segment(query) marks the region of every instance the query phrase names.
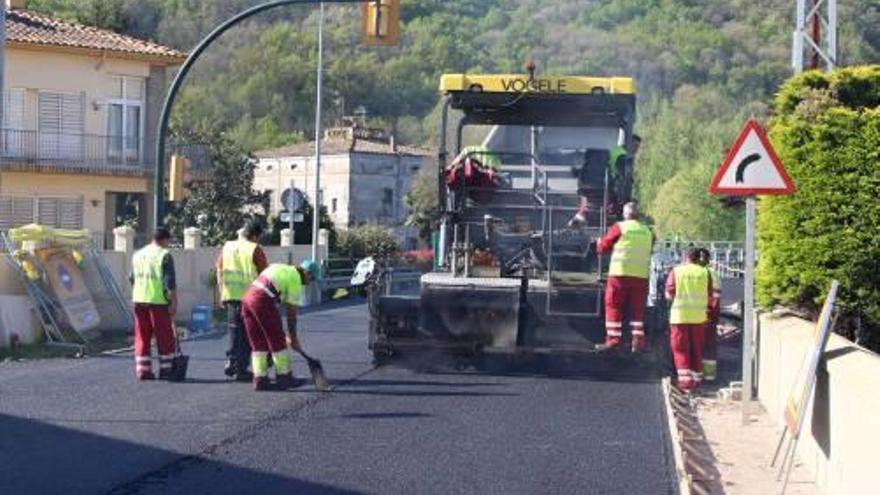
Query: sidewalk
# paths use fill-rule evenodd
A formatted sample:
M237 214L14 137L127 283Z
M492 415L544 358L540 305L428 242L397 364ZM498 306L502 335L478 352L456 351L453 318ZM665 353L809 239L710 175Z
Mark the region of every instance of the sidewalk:
M717 384L707 384L697 400L697 415L716 460L716 467L721 476L722 493L729 495L775 495L781 493L783 483L776 481L778 469L770 466L781 431L781 425L771 417L756 400L752 405L750 420L746 426L742 424L742 402L717 399L717 390L735 380L741 380L741 340L738 336L719 343L718 353L719 365ZM796 460L785 495L818 495L812 475Z
M781 493L783 483L776 481L777 469L770 466L781 430L771 419L758 402L754 403L749 425L742 425L741 402L724 401L714 398L699 398L697 406L697 413L707 439L716 458L716 466L721 475L721 482L725 495L771 495ZM800 462L796 462L785 495L818 495L811 475Z

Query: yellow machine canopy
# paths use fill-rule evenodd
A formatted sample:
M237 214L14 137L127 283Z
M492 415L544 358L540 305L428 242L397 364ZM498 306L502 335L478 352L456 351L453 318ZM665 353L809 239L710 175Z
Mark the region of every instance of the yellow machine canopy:
M634 79L626 77L551 76L530 77L521 74L478 75L456 74L446 74L441 77L440 90L445 93L465 91L495 93L529 93L599 95L604 94L631 95L637 93Z
M447 74L441 77L440 89L446 96L449 107L464 112L463 125L502 125L594 127L610 127L630 129L635 119L636 99L636 83L631 77L535 76L509 74L485 75Z

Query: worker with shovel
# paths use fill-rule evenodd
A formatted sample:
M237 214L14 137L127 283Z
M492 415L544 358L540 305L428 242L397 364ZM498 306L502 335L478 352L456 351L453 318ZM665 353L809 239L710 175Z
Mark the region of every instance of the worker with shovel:
M251 346L251 362L254 390L263 391L272 389L268 374L268 356L270 352L274 363L276 377L275 384L277 389L286 389L298 387L302 382L294 378L292 370L292 358L287 346L303 354L297 335L297 317L299 301L304 287L314 281L320 280L320 267L315 261L307 260L298 267L284 264L270 264L251 285L242 299L242 314L248 339ZM289 336L285 338L281 317L280 304L284 305L287 319Z

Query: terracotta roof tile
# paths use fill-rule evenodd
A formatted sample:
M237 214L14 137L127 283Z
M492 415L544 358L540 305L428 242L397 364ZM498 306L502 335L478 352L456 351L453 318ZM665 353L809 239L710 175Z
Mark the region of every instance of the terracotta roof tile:
M144 57L164 59L170 62L180 63L185 59L186 54L166 46L101 29L62 20L25 10L11 10L7 12L6 29L7 42L25 44L89 49L123 53Z

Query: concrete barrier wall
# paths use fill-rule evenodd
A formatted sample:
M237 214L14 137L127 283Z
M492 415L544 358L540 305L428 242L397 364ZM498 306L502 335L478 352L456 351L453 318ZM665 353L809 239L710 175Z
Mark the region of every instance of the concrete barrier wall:
M798 448L798 456L815 476L821 493L832 495L844 495L877 493L876 459L880 440L880 356L863 349L836 335L832 335L826 350L825 366L820 366L813 402L809 408ZM759 400L782 428L783 423L783 411L796 379L811 348L814 323L797 318L765 315L761 318L759 341L759 367L758 372Z
M219 294L211 276L219 252L219 248L199 248L195 249L172 249L177 278L179 306L176 319L181 324L188 323L193 308L200 304L219 305ZM27 296L27 292L13 268L4 260L0 260L0 305L19 305L22 301L21 296ZM126 300L130 300L131 288L128 278L131 268L132 253L109 251L99 253L112 273ZM264 250L270 263L298 263L311 257L311 247L307 245L299 245L292 247L266 246ZM25 344L32 342L40 333L36 320L20 326L16 325L16 332ZM8 346L7 325L3 325L3 335L0 335L0 346ZM320 246L318 258L327 258L327 246ZM9 321L12 308L4 312L5 306L0 308L0 313L7 315L3 321ZM19 312L15 313L17 319L23 313Z

